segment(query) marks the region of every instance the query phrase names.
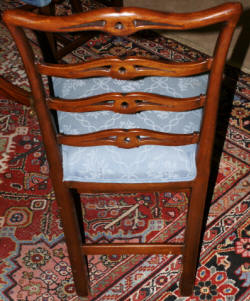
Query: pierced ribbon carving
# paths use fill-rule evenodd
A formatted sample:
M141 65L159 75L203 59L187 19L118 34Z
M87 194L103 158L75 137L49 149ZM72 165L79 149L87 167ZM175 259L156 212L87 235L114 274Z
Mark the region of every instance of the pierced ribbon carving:
M174 146L192 144L197 143L199 139L199 133L196 132L191 134L171 134L148 130L142 129L110 129L89 134L77 135L68 135L58 134L58 143L73 146L89 146L108 145L112 145L123 148L128 148L126 149L137 147L144 145L163 145Z
M213 60L210 58L197 62L173 63L168 63L161 61L157 61L141 57L134 57L132 56L125 59L121 59L117 57L113 57L101 59L98 59L84 63L76 64L55 64L37 63L36 65L39 72L45 75L72 78L81 78L99 76L110 76L119 79L129 79L146 76L189 76L209 71Z
M124 94L120 93L108 93L87 98L66 100L66 99L54 98L48 99L48 105L50 109L52 109L69 112L85 112L106 110L124 114L129 114L148 110L171 111L187 111L203 107L207 96L202 95L197 97L183 98L174 98L150 93L138 92L133 92Z

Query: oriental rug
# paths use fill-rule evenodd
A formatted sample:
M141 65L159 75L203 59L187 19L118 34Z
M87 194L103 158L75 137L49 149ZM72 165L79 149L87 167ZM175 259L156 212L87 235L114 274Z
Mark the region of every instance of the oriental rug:
M145 256L120 256L114 255L88 256L91 290L91 294L86 300L99 301L118 300L137 301L142 300L179 301L206 300L234 300L241 301L249 299L250 270L249 259L250 255L249 192L249 76L227 66L221 98L221 105L214 153L211 198L207 208L208 216L195 287L193 295L187 298L180 296L178 287L180 274L181 256L165 256L161 255ZM37 120L28 107L20 105L0 96L0 300L31 301L81 300L75 293L70 266L55 198L48 172L48 167ZM155 193L82 195L82 206L87 241L106 242L128 242L161 241L182 242L184 233L187 199L185 194L177 193ZM152 32L124 39L113 38L106 34L96 35L82 46L63 60L72 62L116 54L121 55L140 55L163 58L170 61L196 61L205 56L202 53ZM19 56L5 27L0 23L1 36L0 73L13 82L27 89L28 85ZM2 11L10 6L16 6L19 1L6 1L1 7ZM96 7L97 2L84 0L83 5L88 9ZM59 6L59 12L67 12L69 8L67 3ZM36 51L36 39L31 35L34 45Z

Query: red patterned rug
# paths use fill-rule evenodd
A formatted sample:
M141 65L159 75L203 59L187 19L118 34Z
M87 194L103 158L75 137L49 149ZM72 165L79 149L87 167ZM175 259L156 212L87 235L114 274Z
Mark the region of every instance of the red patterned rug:
M225 83L223 87L214 159L214 176L216 182L209 211L207 224L193 296L188 298L180 297L178 286L181 256L106 256L88 256L92 295L87 300L127 300L131 301L148 300L166 301L181 300L233 300L241 301L249 299L250 271L249 259L250 255L249 202L249 110L249 76L227 66ZM0 96L0 266L0 300L28 301L81 300L76 295L54 194L48 174L48 167L37 122L27 107L19 105ZM82 195L82 204L87 240L100 242L109 241L118 242L122 240L133 242L154 241L183 241L186 200L185 194L162 193L146 194L137 194L124 194ZM164 38L153 33L147 33L142 36L137 36L127 39L113 38L107 35L98 35L65 59L69 61L86 60L104 55L123 54L159 57L174 61L196 61L204 55L172 40ZM28 87L18 57L7 31L1 29L2 44L6 45L8 52L4 50L0 52L1 65L0 70L3 75L24 87ZM84 6L95 7L97 3L84 0ZM59 9L68 11L67 3ZM219 161L219 169L216 173L216 166ZM11 1L11 5L16 5L17 1ZM236 91L234 97L231 91ZM9 63L5 63L8 56ZM16 58L15 62L10 58Z

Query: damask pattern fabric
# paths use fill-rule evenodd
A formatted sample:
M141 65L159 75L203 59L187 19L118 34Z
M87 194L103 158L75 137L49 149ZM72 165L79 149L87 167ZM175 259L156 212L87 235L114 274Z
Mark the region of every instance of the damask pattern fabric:
M160 146L148 145L130 149L124 149L112 146L80 147L62 145L64 180L69 181L96 182L133 183L149 183L193 180L196 175L196 166L195 161L196 145L176 146ZM84 134L96 131L115 128L141 128L170 133L191 133L199 130L202 116L202 109L185 112L146 111L133 114L121 114L108 111L81 113L58 112L59 129L62 134ZM206 92L207 80L207 74L187 78L151 77L134 80L120 80L109 78L69 79L53 78L54 91L56 96L68 99L87 97L112 92L119 92L126 93L139 91L177 97L189 97L199 95Z

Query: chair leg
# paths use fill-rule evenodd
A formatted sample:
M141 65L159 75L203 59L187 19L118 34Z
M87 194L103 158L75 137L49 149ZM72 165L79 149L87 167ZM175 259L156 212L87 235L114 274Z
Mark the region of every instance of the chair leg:
M58 205L62 221L64 233L69 255L72 271L77 295L83 297L88 295L88 273L86 256L83 256L81 249L82 239L81 235L79 222L77 216L76 207L75 201L70 191L62 184L61 187L55 187L55 191Z
M191 194L188 212L186 228L184 249L183 256L183 269L180 282L180 291L182 296L189 296L192 294L194 286L199 255L201 239L201 234L203 226L204 218L204 208L205 206L207 185L199 185L198 188L196 183L196 187L194 187Z

